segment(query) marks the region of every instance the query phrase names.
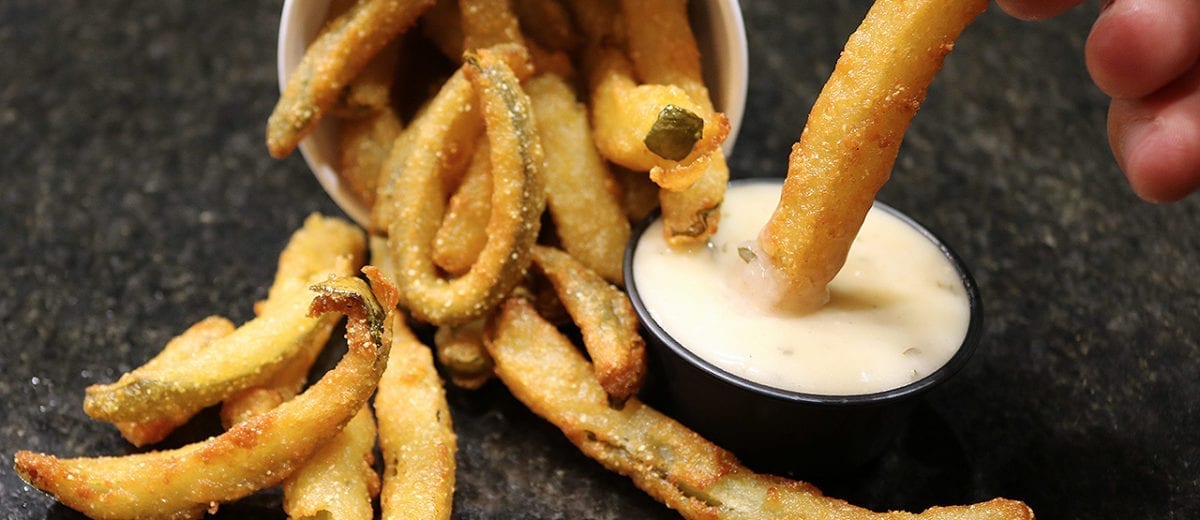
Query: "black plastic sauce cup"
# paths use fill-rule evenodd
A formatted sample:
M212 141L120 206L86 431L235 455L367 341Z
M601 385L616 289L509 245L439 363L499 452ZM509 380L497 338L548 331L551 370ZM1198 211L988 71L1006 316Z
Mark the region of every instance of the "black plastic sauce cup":
M623 261L627 292L642 323L651 354L651 385L647 399L687 426L734 454L756 470L807 475L836 475L848 473L879 456L903 428L920 397L958 372L973 354L982 331L983 308L976 284L962 261L944 242L917 222L889 206L876 202L876 207L899 218L937 246L955 268L968 296L970 322L964 340L955 354L944 365L926 377L892 390L858 395L818 395L778 389L734 375L702 359L675 340L653 320L642 301L632 265L641 235L659 215L652 215L635 227ZM760 179L736 182L764 182Z

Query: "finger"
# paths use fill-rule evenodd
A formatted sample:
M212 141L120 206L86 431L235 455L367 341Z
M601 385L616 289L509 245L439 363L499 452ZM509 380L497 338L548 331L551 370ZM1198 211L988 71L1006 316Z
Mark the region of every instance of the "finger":
M1058 15L1081 3L1083 0L996 0L999 6L1010 15L1023 20L1040 20L1050 18Z
M1200 5L1194 0L1116 0L1099 15L1087 42L1085 52L1088 69L1099 88L1113 98L1135 98L1145 96L1160 89L1188 70L1200 57Z
M1196 65L1181 78L1162 90L1146 98L1134 100L1115 99L1110 107L1108 124L1111 145L1118 162L1136 193L1145 200L1153 202L1168 202L1180 199L1200 187L1200 65Z

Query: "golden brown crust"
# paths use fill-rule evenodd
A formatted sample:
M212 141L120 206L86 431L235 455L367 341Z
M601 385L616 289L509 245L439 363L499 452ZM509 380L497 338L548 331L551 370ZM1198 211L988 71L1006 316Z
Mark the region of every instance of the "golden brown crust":
M833 73L815 103L799 142L793 147L780 204L757 239L770 269L777 269L789 286L786 291L798 301L786 303L800 309L818 306L825 297L825 287L843 265L849 249L872 204L876 192L887 181L904 134L924 97L927 89L959 34L987 5L987 0L882 0L875 3L856 32L850 37Z
M61 503L95 518L192 518L221 502L234 500L279 483L343 427L368 400L386 366L390 345L383 339L383 311L364 283L354 278L331 281L321 286L310 310L316 315L337 311L348 315L347 334L348 352L338 364L304 393L262 415L248 419L216 437L173 450L114 457L60 459L54 456L22 451L15 455L17 473L32 485L55 496Z
M309 45L302 60L291 75L267 123L267 144L270 154L277 158L286 157L337 102L344 86L354 79L371 58L408 27L427 9L433 4L435 0L365 0L356 3L340 16L329 22Z

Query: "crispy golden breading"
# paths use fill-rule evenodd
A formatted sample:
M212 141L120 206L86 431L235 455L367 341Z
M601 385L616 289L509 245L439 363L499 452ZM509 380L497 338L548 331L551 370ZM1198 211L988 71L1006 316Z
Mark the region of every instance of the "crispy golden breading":
M292 73L267 123L267 144L270 154L277 158L286 157L313 130L324 114L336 105L344 87L349 84L375 55L414 22L427 9L433 4L433 0L364 0L354 4L346 12L329 22L309 45L302 60Z
M651 179L667 190L680 191L689 187L707 170L713 152L719 149L730 130L729 119L720 113L712 112L693 100L684 89L673 85L653 84L638 84L634 81L632 64L622 50L612 46L600 45L594 48L589 68L592 117L596 145L605 158L629 169L650 172ZM685 154L680 157L665 158L648 147L646 141L665 111L682 111L698 119L699 125L686 129L693 139L687 145ZM670 134L678 134L685 129L670 130Z
M450 519L454 491L457 443L442 383L435 370L430 349L419 341L404 324L404 316L397 311L390 322L393 354L374 400L379 422L379 439L385 466L381 497L382 519Z
M380 492L380 476L375 472L373 451L376 441L376 424L369 405L364 405L337 436L324 445L282 483L284 494L283 508L290 518L300 520L331 518L341 520L370 520L374 518L372 499Z
M345 119L354 119L373 116L381 111L391 109L391 94L397 71L397 65L401 51L402 38L398 37L390 42L373 57L343 90L336 104L330 111L332 115Z
M358 118L341 120L338 138L338 163L337 174L339 181L345 184L351 194L367 208L372 208L375 203L382 170L396 139L402 130L402 123L392 108L386 106L381 109Z
M295 233L280 256L276 277L266 300L258 305L259 315L230 333L189 356L140 367L124 375L116 383L90 386L85 393L84 410L93 418L114 422L147 422L165 418L188 416L246 389L266 384L275 372L305 350L333 317L311 317L307 315L307 303L313 295L309 285L337 276L353 274L362 263L365 249L365 237L359 229L340 219L322 217L314 214L307 219L303 227Z
M49 455L20 450L15 457L17 473L30 484L50 494L64 504L95 518L192 518L220 503L234 500L279 483L343 428L371 396L388 361L389 342L384 342L384 310L359 278L342 278L314 287L318 294L310 306L313 316L339 312L348 315L347 338L349 350L338 365L302 394L264 414L244 421L218 436L174 450L110 457L62 459Z
M643 172L636 172L615 166L610 168L615 182L615 190L618 194L622 209L627 219L631 222L636 223L643 220L659 208L659 189Z
M529 303L521 298L510 298L489 327L486 344L496 363L497 375L519 400L540 416L557 426L580 450L612 470L630 477L637 486L687 518L722 519L816 518L853 520L950 519L1033 519L1032 511L1022 502L998 499L968 506L934 507L919 515L899 512L875 513L826 496L810 484L768 475L756 474L741 465L732 454L712 444L674 420L632 398L620 410L609 407L607 395L595 379L589 364L555 327L538 316Z
M623 284L622 262L625 248L631 232L615 193L613 177L596 149L590 131L586 108L576 100L575 94L564 80L554 75L542 75L529 80L525 86L531 100L539 135L545 153L547 209L553 219L555 231L562 247L575 258L613 283Z
M518 20L511 8L509 0L459 0L459 10L464 41L464 51L469 52L501 44L513 44L524 45L524 38L521 32Z
M461 182L449 200L444 216L435 236L432 247L432 259L438 267L453 275L460 275L469 271L487 242L487 223L491 213L492 178L490 170L490 148L485 141L481 141L475 150L474 156Z
M407 307L418 319L439 325L461 323L480 317L492 308L521 280L529 262L529 250L536 239L545 202L542 174L543 154L532 120L528 97L519 86L518 74L529 74L522 47L505 45L468 53L463 68L444 86L439 98L447 95L469 99L473 83L484 118L490 149L489 158L493 183L490 216L487 227L488 239L476 262L465 275L448 280L441 276L431 258L432 243L443 215L446 196L438 158L446 140L446 132L463 113L451 113L443 124L433 125L419 138L417 147L398 176L395 206L388 237L396 265L397 281ZM515 61L517 73L505 61Z
M874 4L857 30L849 38L834 71L816 101L799 141L793 148L780 203L758 238L766 270L784 287L774 305L803 309L817 307L827 299L827 285L841 268L879 188L887 181L905 132L924 98L928 87L959 34L989 3L985 0L880 0Z
M218 316L210 316L198 322L168 342L160 353L146 363L145 366L156 367L170 364L191 356L210 345L214 340L227 336L235 330L235 325L226 318ZM159 442L192 417L192 412L179 415L172 415L145 422L117 422L115 425L123 437L134 445L139 447Z
M568 254L550 247L535 246L533 253L534 263L551 282L559 298L582 334L584 344L592 361L597 379L608 395L611 403L618 406L637 393L643 382L646 372L645 343L639 332L639 322L628 297L618 288L608 283L596 273Z

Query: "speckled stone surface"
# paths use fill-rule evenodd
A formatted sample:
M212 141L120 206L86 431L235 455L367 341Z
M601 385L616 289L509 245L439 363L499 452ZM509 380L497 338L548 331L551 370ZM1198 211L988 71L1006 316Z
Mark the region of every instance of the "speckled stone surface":
M1108 153L1104 128L1106 99L1088 83L1080 54L1096 6L1090 5L1060 19L1040 24L1018 22L991 11L969 29L938 79L905 141L895 172L879 197L933 228L971 264L986 301L987 323L980 350L966 370L923 403L907 430L878 462L845 479L816 481L826 492L875 509L911 509L1004 496L1028 501L1043 518L1200 518L1200 219L1200 197L1165 207L1143 204L1132 195ZM0 4L0 405L0 518L75 518L79 516L23 484L11 470L14 450L29 449L73 456L131 452L111 427L87 419L80 407L84 388L137 366L189 323L218 312L240 322L251 317L251 302L264 296L277 253L308 212L340 213L296 156L278 162L267 157L262 128L276 97L274 53L280 1L114 2L3 0ZM674 514L576 452L556 430L525 410L497 383L477 393L449 391L460 445L457 518L672 518ZM780 175L814 97L868 3L748 0L742 5L750 34L751 82L746 121L731 163L736 175ZM279 518L278 493L265 493L219 511L222 518ZM211 415L167 441L176 446L214 431Z

